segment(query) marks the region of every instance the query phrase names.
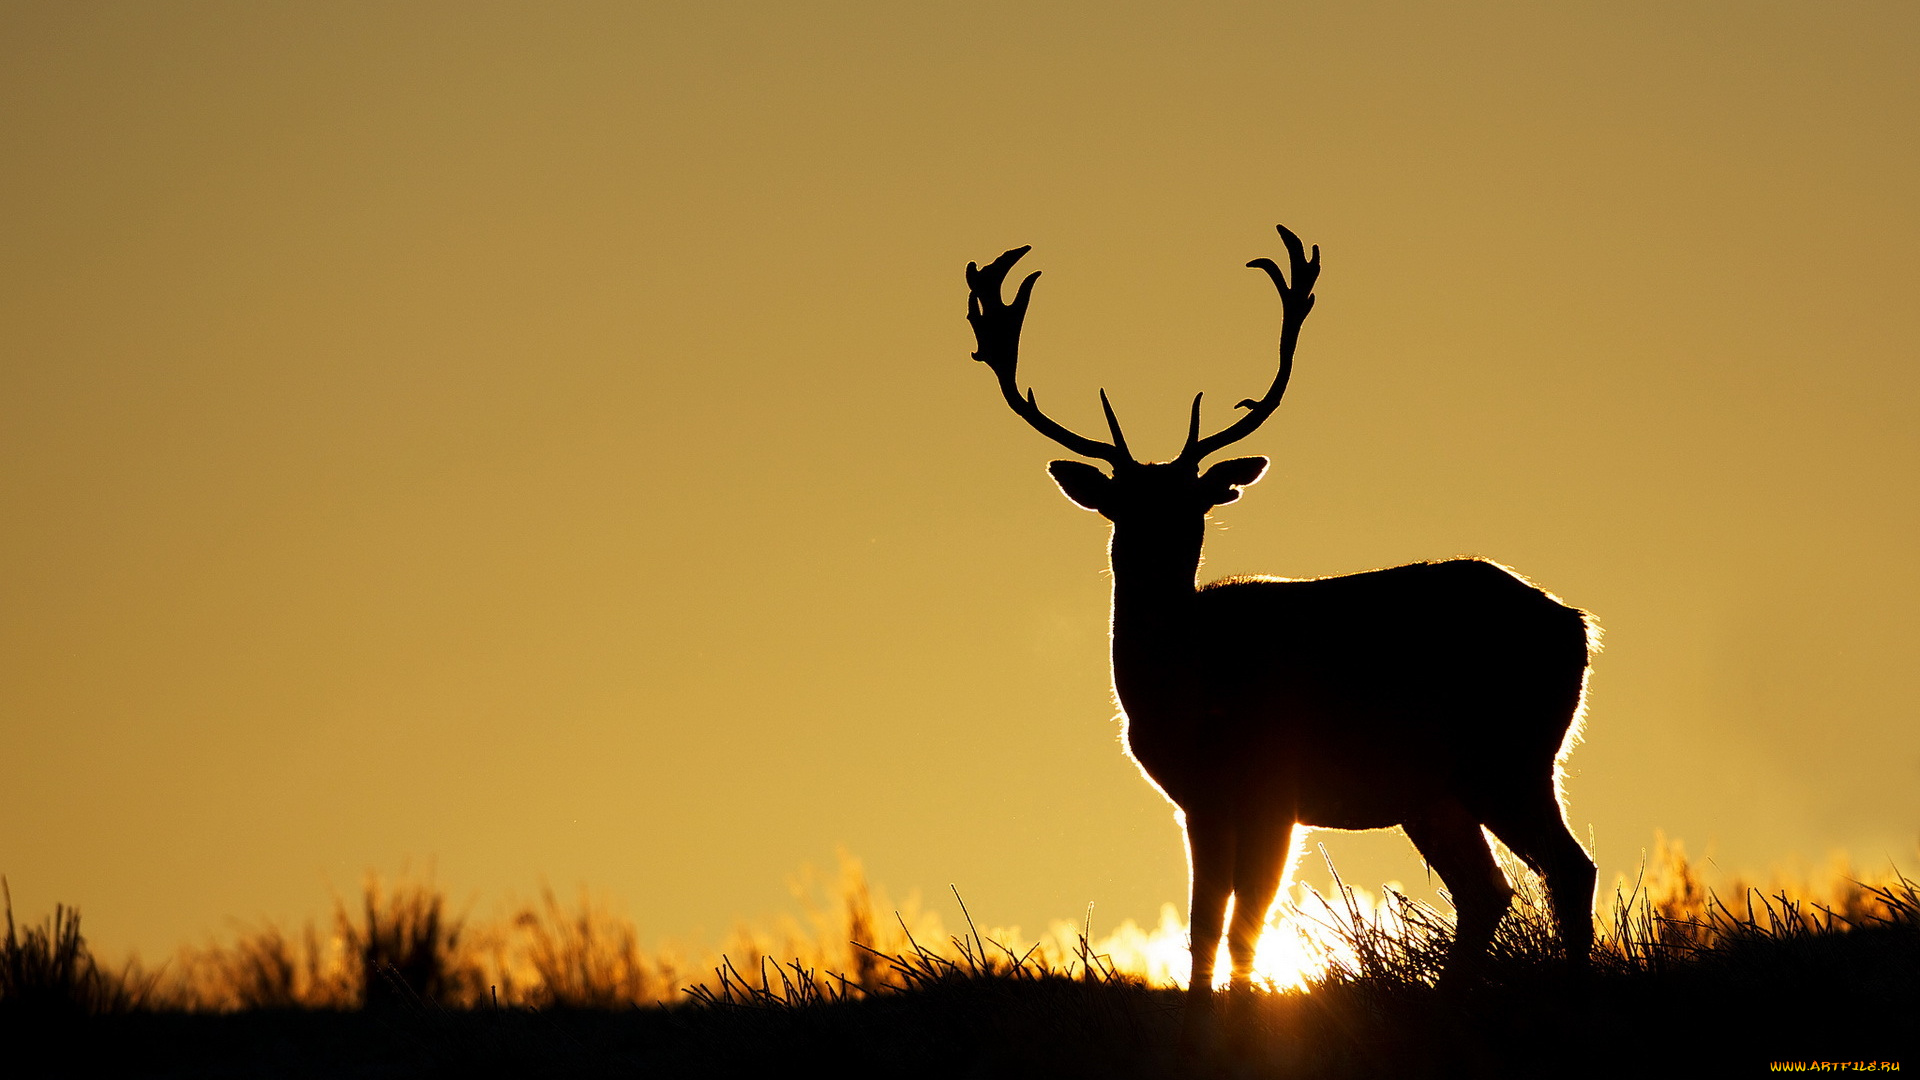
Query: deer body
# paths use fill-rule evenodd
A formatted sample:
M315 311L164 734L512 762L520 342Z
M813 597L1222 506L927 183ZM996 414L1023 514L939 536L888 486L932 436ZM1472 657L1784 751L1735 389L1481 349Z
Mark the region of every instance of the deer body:
M1126 602L1125 567L1116 567L1113 651L1115 687L1126 717L1128 749L1157 786L1182 808L1230 800L1283 808L1300 824L1347 830L1395 826L1460 793L1477 805L1513 776L1533 773L1559 753L1573 717L1587 660L1584 618L1491 562L1462 559L1307 581L1236 579L1193 588L1183 601L1135 607Z
M1187 834L1191 874L1192 994L1208 993L1230 897L1233 914L1228 940L1236 986L1248 982L1256 942L1279 889L1297 826L1361 829L1401 826L1450 891L1458 915L1447 971L1470 965L1483 953L1513 894L1480 830L1493 832L1545 879L1569 962L1583 967L1591 946L1594 864L1566 826L1558 792L1558 762L1571 744L1584 699L1591 628L1589 618L1494 562L1463 558L1305 581L1246 577L1196 585L1206 517L1261 477L1266 458L1239 458L1199 471L1205 456L1253 432L1280 403L1320 266L1292 233L1279 229L1291 255L1291 283L1268 259L1252 262L1271 276L1285 304L1279 372L1269 392L1226 430L1202 439L1197 396L1186 446L1172 463L1135 462L1102 391L1112 443L1087 439L1056 424L1015 383L1019 331L1037 272L1025 278L1012 305L1001 302L1000 283L1027 248L1010 250L983 270L969 264L970 323L1011 408L1037 430L1081 455L1106 461L1112 475L1082 461L1054 461L1048 468L1068 498L1112 521L1112 672L1131 757L1179 811Z

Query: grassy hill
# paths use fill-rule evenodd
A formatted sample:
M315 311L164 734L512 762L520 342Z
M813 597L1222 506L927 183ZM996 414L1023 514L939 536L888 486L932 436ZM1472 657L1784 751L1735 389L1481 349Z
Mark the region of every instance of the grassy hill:
M303 938L269 932L189 958L170 974L104 970L92 960L70 912L18 931L10 913L0 972L0 1067L10 1075L235 1076L661 1076L804 1075L1198 1077L1750 1075L1778 1070L1775 1063L1830 1063L1898 1070L1920 1045L1920 891L1911 879L1836 883L1825 898L1744 890L1727 903L1702 887L1683 862L1655 888L1616 893L1589 978L1573 980L1555 954L1540 897L1525 887L1484 972L1471 981L1435 987L1448 921L1436 911L1395 896L1381 912L1338 900L1320 913L1344 947L1304 992L1216 993L1209 1008L1190 1016L1182 992L1121 969L1083 936L1069 951L1010 947L973 928L934 944L901 927L888 936L850 888L844 918L867 937L824 967L829 946L814 942L814 957L722 959L710 974L680 982L677 1005L654 1004L665 966L638 955L631 933L553 903L515 921L532 957L506 991L477 956L500 941L444 916L440 895L424 888L370 894L356 918L338 909L330 954L312 928Z

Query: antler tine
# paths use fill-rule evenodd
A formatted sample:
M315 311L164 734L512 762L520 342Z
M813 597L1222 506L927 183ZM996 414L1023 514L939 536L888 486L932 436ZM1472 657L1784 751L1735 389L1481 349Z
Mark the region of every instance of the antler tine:
M1032 389L1021 392L1016 377L1020 333L1033 286L1041 272L1035 271L1023 280L1011 305L1002 301L1001 289L1009 269L1032 248L1025 246L1008 250L983 269L970 261L965 274L970 289L968 319L975 332L977 347L972 358L987 364L995 374L1008 406L1034 429L1077 455L1103 460L1117 467L1133 463L1114 413L1102 389L1102 406L1115 441L1111 444L1084 437L1057 423L1038 408Z
M1099 394L1103 412L1113 438L1113 445L1121 455L1125 456L1129 461L1133 460L1126 444L1120 424L1104 389L1100 388Z
M1275 411L1288 385L1300 328L1314 305L1312 290L1320 272L1320 250L1315 244L1310 259L1301 240L1282 224L1277 229L1289 253L1291 284L1272 260L1258 257L1246 266L1264 270L1272 280L1283 302L1283 322L1280 340L1280 365L1274 381L1263 398L1243 400L1235 407L1249 409L1247 413L1223 430L1204 439L1199 437L1199 400L1197 396L1188 440L1178 459L1196 464L1207 456L1251 434Z

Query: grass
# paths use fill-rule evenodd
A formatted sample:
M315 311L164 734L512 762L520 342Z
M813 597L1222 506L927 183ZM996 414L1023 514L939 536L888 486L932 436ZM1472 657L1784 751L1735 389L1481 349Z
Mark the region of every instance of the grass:
M948 935L910 906L896 918L850 863L831 902L814 904L808 923L740 937L705 965L643 952L633 926L585 899L570 908L548 891L498 925L477 925L453 914L431 883L368 884L358 905L336 901L330 929L251 930L230 943L186 952L160 974L102 970L88 952L71 909L16 934L11 907L0 975L0 1046L39 1041L55 1049L56 1075L101 1069L125 1075L731 1075L788 1070L814 1060L837 1072L947 1076L1443 1076L1765 1072L1768 1060L1898 1061L1920 1042L1920 885L1896 873L1873 881L1837 873L1818 883L1711 891L1677 845L1661 845L1643 878L1615 890L1587 980L1568 979L1534 878L1508 868L1522 895L1497 936L1484 978L1468 986L1434 988L1451 923L1440 911L1390 892L1377 904L1342 886L1329 898L1308 895L1286 915L1326 948L1308 992L1223 994L1203 1024L1187 1026L1181 995L1151 960L1154 933L1132 929L1095 941L1087 924L1023 943L1004 931L980 928L960 903L965 931Z
M11 1017L24 1017L33 1023L66 1017L125 1012L142 1004L151 989L151 981L143 977L133 965L116 974L100 969L80 933L78 911L57 904L54 913L40 926L27 928L22 936L15 922L9 884L0 876L0 897L4 898L6 934L0 945L0 1011Z

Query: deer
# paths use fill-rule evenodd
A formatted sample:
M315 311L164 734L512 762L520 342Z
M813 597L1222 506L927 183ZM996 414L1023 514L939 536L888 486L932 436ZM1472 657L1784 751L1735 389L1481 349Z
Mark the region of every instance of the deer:
M1016 378L1020 333L1039 271L1027 275L1009 304L1001 295L1006 276L1031 245L965 269L976 359L993 371L1008 407L1034 430L1082 459L1050 462L1048 472L1069 500L1111 522L1111 676L1127 755L1174 808L1185 833L1189 866L1190 1004L1211 999L1219 940L1227 934L1233 990L1249 987L1256 945L1284 880L1298 829L1362 830L1400 827L1450 894L1456 922L1439 981L1456 985L1483 960L1515 893L1487 841L1490 832L1539 875L1545 885L1565 960L1575 974L1587 970L1596 866L1567 825L1560 784L1566 757L1580 737L1598 623L1491 559L1460 557L1308 580L1244 575L1197 585L1206 522L1213 509L1235 502L1269 468L1267 457L1234 457L1201 470L1205 459L1250 436L1275 412L1290 381L1296 347L1321 269L1320 250L1278 225L1291 267L1260 257L1246 264L1270 276L1283 305L1277 373L1263 398L1238 402L1244 413L1214 434L1202 436L1200 393L1194 396L1185 446L1171 462L1135 461L1104 388L1099 395L1111 442L1079 435L1046 415Z

